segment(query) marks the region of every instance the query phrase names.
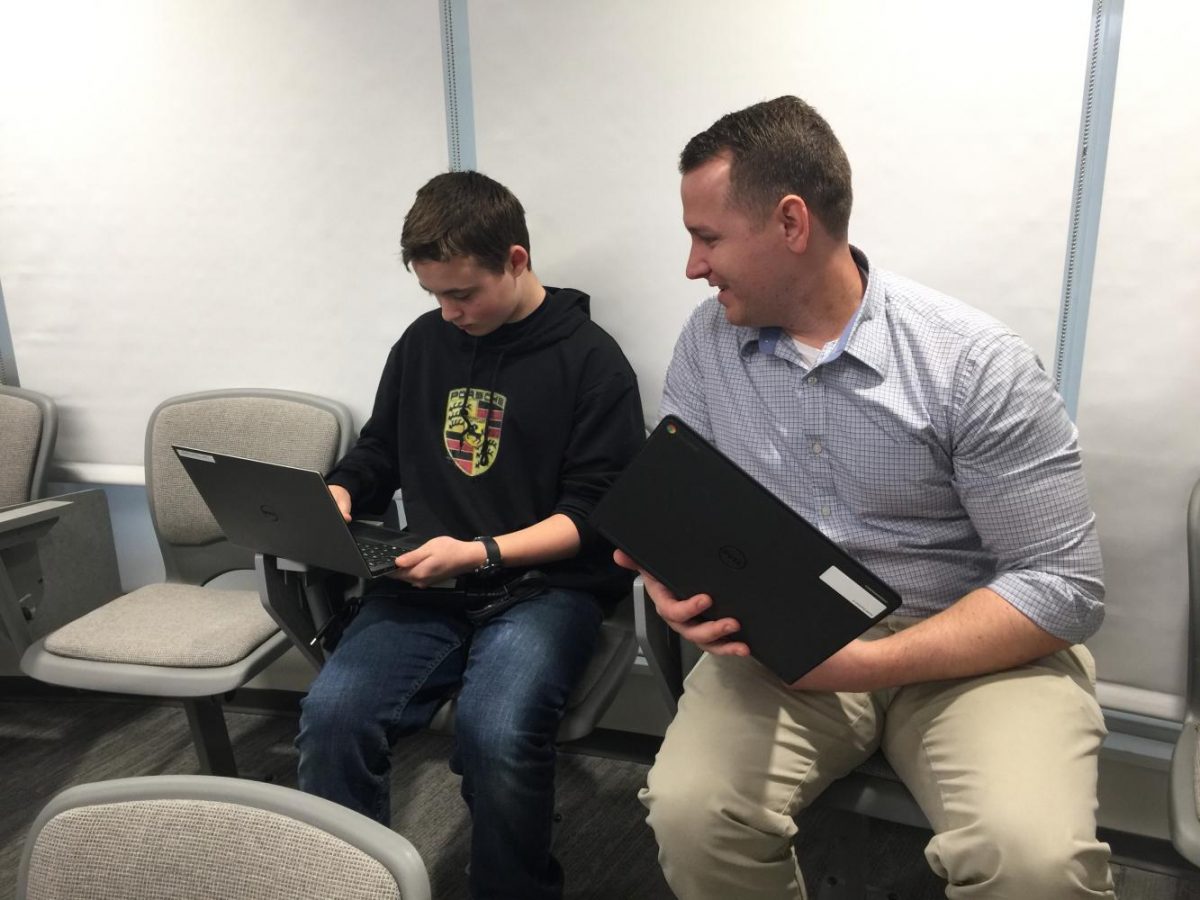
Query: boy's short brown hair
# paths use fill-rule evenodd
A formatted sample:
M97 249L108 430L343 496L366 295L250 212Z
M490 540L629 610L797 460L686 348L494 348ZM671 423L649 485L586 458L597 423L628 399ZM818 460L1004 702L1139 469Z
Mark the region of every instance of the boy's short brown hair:
M462 171L445 173L434 177L418 190L415 201L405 217L401 237L401 257L406 269L412 261L448 261L451 257L470 256L486 269L498 273L504 271L512 245L519 245L529 252L529 236L522 205L506 187L479 172Z

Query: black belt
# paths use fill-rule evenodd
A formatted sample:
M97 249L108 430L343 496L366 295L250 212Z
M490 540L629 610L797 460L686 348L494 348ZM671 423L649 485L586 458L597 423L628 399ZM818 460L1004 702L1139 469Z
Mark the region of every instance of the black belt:
M529 570L518 577L506 580L493 578L486 581L474 580L469 575L459 579L459 583L452 593L461 593L463 614L474 624L480 624L519 603L532 598L546 589L546 579L544 573L538 570Z
M458 577L454 588L437 588L398 590L394 597L403 602L413 602L461 612L472 624L479 625L521 602L530 599L546 589L546 575L538 570L529 570L518 576L509 578L502 572L484 579L469 575ZM355 597L344 603L316 632L310 642L314 646L320 641L327 651L332 651L344 630L360 610L363 598Z

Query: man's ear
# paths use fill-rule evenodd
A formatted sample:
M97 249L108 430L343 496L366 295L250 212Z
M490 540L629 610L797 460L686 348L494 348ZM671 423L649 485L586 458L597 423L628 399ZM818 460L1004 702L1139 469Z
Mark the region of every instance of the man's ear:
M529 269L530 256L527 250L523 247L519 245L512 245L509 250L508 261L508 267L514 276L518 277Z
M780 200L775 211L775 216L782 231L785 243L793 253L801 254L805 252L811 236L812 222L808 206L800 195L790 194Z

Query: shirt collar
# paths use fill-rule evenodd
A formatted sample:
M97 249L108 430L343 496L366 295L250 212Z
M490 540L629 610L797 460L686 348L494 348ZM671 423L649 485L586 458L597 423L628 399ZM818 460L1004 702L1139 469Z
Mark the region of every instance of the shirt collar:
M867 274L867 284L862 302L836 342L818 360L819 365L828 364L845 353L864 363L882 375L886 375L891 357L884 314L885 296L880 276L871 270L867 256L856 247L851 246L850 251L858 267ZM737 326L735 329L742 356L748 356L756 351L797 362L799 358L791 342L783 340L785 336L781 328L775 326L759 328Z

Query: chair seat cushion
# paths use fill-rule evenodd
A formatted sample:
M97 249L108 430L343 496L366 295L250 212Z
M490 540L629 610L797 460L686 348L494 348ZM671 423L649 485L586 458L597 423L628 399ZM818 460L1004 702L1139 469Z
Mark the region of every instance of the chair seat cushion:
M93 661L175 667L199 668L227 666L242 660L278 630L276 625L261 605L257 591L223 590L180 584L152 584L122 596L59 629L45 639L45 650L56 655Z

